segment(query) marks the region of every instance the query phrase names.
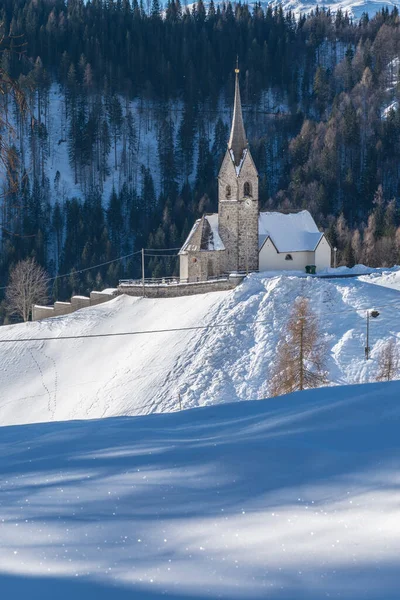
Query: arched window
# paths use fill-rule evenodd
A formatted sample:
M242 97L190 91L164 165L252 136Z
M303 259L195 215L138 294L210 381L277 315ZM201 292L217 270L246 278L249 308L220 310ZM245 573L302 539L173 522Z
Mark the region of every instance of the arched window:
M245 181L243 190L244 192L244 196L247 197L251 197L252 195L252 191L250 182L246 182Z
M232 186L228 185L226 187L226 198L230 198L231 196L231 187Z
M285 260L293 260L292 256L291 254L287 254L285 258Z

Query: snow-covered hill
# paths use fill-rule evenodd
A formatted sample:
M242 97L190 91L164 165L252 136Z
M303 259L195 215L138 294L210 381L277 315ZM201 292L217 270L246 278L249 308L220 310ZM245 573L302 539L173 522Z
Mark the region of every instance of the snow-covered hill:
M0 424L5 424L143 414L177 410L179 394L183 408L268 397L269 371L282 328L297 296L302 295L311 298L314 310L320 315L321 326L330 347L329 374L332 385L373 381L377 370L376 358L383 341L400 332L400 270L394 270L352 279L317 279L308 277L252 275L233 291L171 299L145 299L122 296L100 306L80 310L74 314L33 323L1 327L0 339L76 336L136 331L184 328L219 324L223 327L138 335L45 341L0 343ZM381 315L370 323L371 361L364 358L366 322L365 312L369 308L378 308Z
M325 597L346 600L398 600L400 584L398 562L400 543L399 470L400 383L396 382L311 391L267 401L239 403L169 414L141 417L9 427L0 427L0 598L40 600L162 600L320 600Z
M399 3L392 0L387 1L373 0L351 0L335 1L331 2L324 0L322 2L310 0L283 0L281 3L284 11L286 12L290 10L297 15L310 13L312 9L315 11L316 7L329 9L335 14L340 8L344 13L346 12L355 19L360 19L363 13L367 13L372 18L376 13L384 8L388 8L391 12L395 6L399 8ZM276 4L280 4L277 0Z

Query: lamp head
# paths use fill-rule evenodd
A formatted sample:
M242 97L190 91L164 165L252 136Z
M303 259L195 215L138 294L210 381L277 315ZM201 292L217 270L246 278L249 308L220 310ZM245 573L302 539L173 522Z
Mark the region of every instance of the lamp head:
M377 318L380 314L379 311L375 310L373 310L370 312L370 316L373 318Z

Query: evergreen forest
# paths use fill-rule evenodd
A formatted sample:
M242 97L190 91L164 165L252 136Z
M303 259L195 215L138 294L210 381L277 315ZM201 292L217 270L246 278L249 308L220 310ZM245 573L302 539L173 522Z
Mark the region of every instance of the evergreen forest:
M400 21L397 9L352 21L347 14L318 9L298 18L279 7L225 3L204 5L201 0L187 8L177 0L153 0L0 0L1 54L1 140L10 151L10 159L4 161L1 183L1 223L0 286L7 286L10 271L21 258L34 257L54 280L50 291L54 299L66 300L73 294L116 286L119 279L141 276L140 248L146 248L146 277L160 277L177 273L176 252L201 213L217 211L217 175L228 140L234 93L234 69L238 55L243 114L251 151L260 175L260 209L293 210L307 208L338 250L338 264L387 266L400 263L400 77L399 73ZM21 111L11 80L25 96L27 106Z

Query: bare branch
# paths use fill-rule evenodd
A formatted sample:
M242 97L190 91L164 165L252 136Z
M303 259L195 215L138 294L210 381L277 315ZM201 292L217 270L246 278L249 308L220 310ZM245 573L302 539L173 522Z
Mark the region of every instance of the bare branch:
M400 364L399 359L399 355L397 349L395 339L389 339L383 346L378 357L378 371L376 375L376 381L389 381L396 378L398 376Z
M32 304L42 304L46 303L48 298L47 289L48 276L46 272L33 258L30 258L19 262L11 273L10 277L10 281L6 291L6 304L9 314L15 314L20 316L25 322L29 320Z

